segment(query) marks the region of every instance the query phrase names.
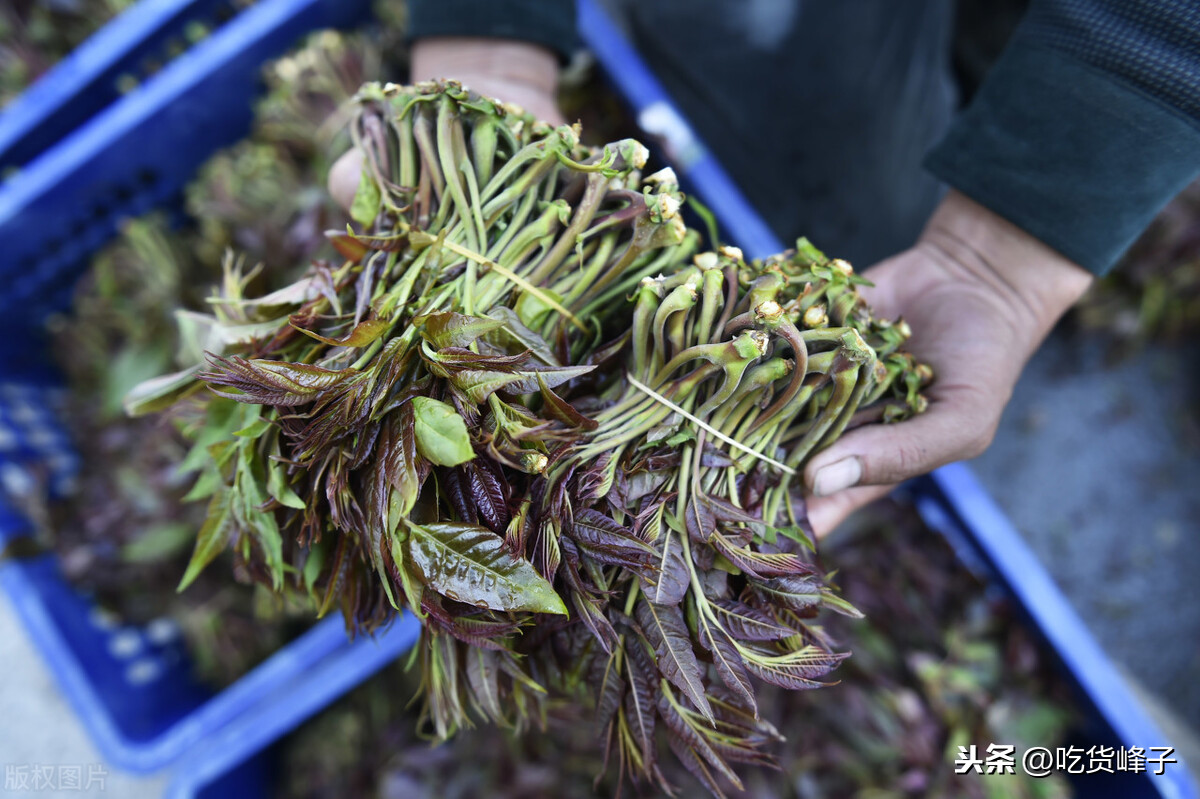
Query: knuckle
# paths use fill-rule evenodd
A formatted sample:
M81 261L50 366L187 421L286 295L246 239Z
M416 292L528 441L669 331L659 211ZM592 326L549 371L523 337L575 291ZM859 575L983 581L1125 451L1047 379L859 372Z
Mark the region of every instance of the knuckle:
M965 447L965 458L973 458L980 456L990 447L994 440L998 429L998 420L976 428L968 438Z
M905 441L897 444L889 468L881 469L879 474L872 476L871 483L876 484L898 482L927 471L925 449L918 441Z

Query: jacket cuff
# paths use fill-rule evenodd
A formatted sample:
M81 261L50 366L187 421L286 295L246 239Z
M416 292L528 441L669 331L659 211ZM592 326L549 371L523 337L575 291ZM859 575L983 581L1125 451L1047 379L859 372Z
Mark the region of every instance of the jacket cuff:
M1200 123L1115 77L1051 47L1015 40L987 76L976 98L924 161L936 176L1097 275L1107 272L1160 209L1200 173Z
M409 0L409 40L433 36L454 36L514 39L541 45L557 53L562 61L568 60L578 46L574 0Z

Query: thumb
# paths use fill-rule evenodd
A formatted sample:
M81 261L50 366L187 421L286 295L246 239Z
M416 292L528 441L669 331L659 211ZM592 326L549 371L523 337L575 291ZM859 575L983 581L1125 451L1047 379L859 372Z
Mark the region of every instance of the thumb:
M337 204L347 211L352 205L360 180L363 162L363 152L357 148L351 148L334 163L330 170L327 181L329 193Z
M805 482L814 496L825 497L854 486L893 484L927 472L947 463L979 455L989 445L996 425L983 413L973 413L952 402L933 403L926 413L904 422L888 425L868 425L848 433L831 446L814 457L805 468Z

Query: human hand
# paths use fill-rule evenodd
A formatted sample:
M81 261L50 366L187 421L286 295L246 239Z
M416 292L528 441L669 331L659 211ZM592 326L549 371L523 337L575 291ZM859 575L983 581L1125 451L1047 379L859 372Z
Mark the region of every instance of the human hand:
M935 380L926 393L930 405L924 414L895 425L871 425L854 430L814 457L805 469L805 481L812 495L807 510L816 534L830 533L850 512L889 492L899 482L955 460L975 458L991 444L1003 410L1025 364L1058 319L1087 289L1093 276L1019 228L961 194L951 191L940 205L914 247L867 270L863 276L876 284L861 291L876 313L886 318L905 318L914 333L907 347L917 358L933 367Z
M513 40L458 37L437 37L419 40L412 48L411 79L413 83L440 78L451 78L483 95L521 106L536 117L556 126L564 122L556 104L558 66L555 54L539 45ZM352 148L338 160L330 170L328 184L331 195L344 208L350 208L359 182L362 166L362 153Z

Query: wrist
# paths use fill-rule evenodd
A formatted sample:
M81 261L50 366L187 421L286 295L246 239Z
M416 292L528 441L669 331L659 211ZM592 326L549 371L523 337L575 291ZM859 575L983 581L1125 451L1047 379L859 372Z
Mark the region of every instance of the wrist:
M951 189L931 218L917 245L935 252L945 268L954 272L954 276L979 286L1004 305L1013 322L1031 334L1030 347L1035 347L1063 313L1075 303L1092 282L1093 276L1077 264L1012 223L962 194Z
M418 40L413 46L411 76L413 82L443 78L455 79L481 94L509 102L526 105L532 100L537 103L553 103L558 87L558 62L555 54L543 46L518 40L471 37L429 37ZM530 112L541 115L541 108L529 107Z

